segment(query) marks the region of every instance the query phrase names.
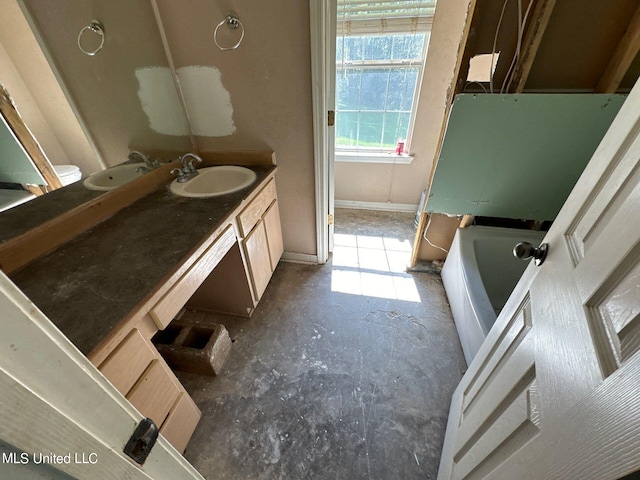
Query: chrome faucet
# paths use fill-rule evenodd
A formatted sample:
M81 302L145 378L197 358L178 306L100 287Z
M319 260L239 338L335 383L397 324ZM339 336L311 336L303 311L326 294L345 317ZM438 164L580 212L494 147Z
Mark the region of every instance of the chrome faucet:
M146 166L138 168L143 171L148 171L159 167L160 163L159 159L152 161L150 159L147 155L141 152L137 151L131 151L128 156L128 160L133 161L136 156L142 159Z
M182 167L181 169L177 168L170 171L170 175L171 174L177 173L177 179L178 183L182 183L198 175L198 172L193 164L195 160L195 162L201 163L203 160L199 156L192 153L187 153L180 157L180 160Z
M192 153L185 153L180 159L182 165L184 170L192 173L197 172L193 164L194 161L201 163L203 160L199 156ZM188 163L186 158L192 158Z

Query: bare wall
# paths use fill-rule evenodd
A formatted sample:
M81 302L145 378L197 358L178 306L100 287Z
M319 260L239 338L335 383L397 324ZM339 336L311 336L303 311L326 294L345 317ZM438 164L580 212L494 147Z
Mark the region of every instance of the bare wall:
M193 0L187 3L164 0L159 0L158 4L172 57L178 72L185 67L200 66L219 72L221 85L196 87L197 97L204 101L210 100L210 96L223 97L229 94L234 132L223 136L207 135L195 136L198 150L271 150L275 152L278 166L277 183L283 231L285 252L316 255L314 175L310 51L309 5L307 1L274 0L263 2ZM221 51L214 45L212 36L215 27L231 9L237 13L246 30L244 41L237 50ZM211 122L218 122L217 115L227 115L227 105L223 111L210 111ZM228 40L233 43L234 38L221 36L221 40ZM221 34L228 34L224 25ZM192 87L189 94L195 95Z
M39 31L42 35L63 82L82 117L85 125L106 165L111 166L125 161L130 148L187 151L191 148L187 134L177 136L160 134L152 129L138 93L139 85L135 72L139 67L160 67L169 68L150 3L145 1L128 2L125 9L121 3L101 0L84 1L80 0L48 1L24 0ZM94 18L100 20L104 25L106 36L104 48L94 56L88 56L80 51L77 45L78 32ZM86 31L83 37L84 45L89 48L96 44L97 35ZM171 81L165 95L177 95Z

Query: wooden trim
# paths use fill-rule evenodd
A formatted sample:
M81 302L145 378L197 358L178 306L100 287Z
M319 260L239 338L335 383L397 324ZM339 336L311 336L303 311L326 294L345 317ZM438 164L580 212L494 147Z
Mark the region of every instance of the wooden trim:
M22 187L27 191L32 194L36 196L40 196L45 194L47 193L46 189L42 186L36 185L22 184Z
M40 145L27 127L19 113L16 109L7 90L0 83L0 112L6 120L9 126L33 162L44 178L51 190L61 188L62 184L53 167Z
M70 240L74 237L110 217L122 209L167 183L172 178L169 172L175 165L171 163L152 171L122 186L97 197L19 236L0 244L0 268L7 274L13 272L39 257L44 255Z
M475 216L471 215L463 215L463 216L459 224L459 228L467 228L467 227L472 225L475 219Z
M513 76L509 84L515 85L513 92L521 94L524 90L526 82L548 24L552 13L555 6L556 0L532 0L537 2L531 15L532 19L530 25L526 32L521 48L521 54L517 61Z
M266 151L199 151L199 155L207 166L224 165L239 165L243 166L272 165L276 165L276 158L274 152Z
M639 5L628 25L624 34L602 75L596 89L596 93L615 93L640 49L640 7Z
M419 207L419 204L402 204L398 203L376 202L353 201L349 200L335 200L335 207L338 208L350 209L383 211L402 212L416 213Z
M413 245L412 253L409 265L411 268L415 267L418 261L419 248L422 240L422 234L424 230L427 220L428 214L424 212L420 212L420 217L418 227L417 227Z
M445 133L453 101L459 81L462 65L467 43L470 33L472 22L475 12L477 0L469 0L462 34L459 40L458 51L456 63L447 93L446 104L437 145L427 185L427 199L433 181L439 156L441 151ZM426 223L426 214L421 211L420 219L414 242L410 264L410 268L416 265L419 254L419 250L422 238L422 232ZM435 20L437 21L437 15Z

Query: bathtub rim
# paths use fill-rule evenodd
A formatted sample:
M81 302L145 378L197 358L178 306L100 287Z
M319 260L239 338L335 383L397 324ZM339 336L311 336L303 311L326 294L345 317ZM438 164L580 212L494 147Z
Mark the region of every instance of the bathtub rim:
M514 245L521 241L528 241L532 242L541 241L546 232L513 228L474 225L466 228L457 228L453 242L441 273L442 280L456 326L467 364L474 358L482 343L499 318L495 311L484 284L476 256L475 242L498 238L502 241L506 239L512 241ZM523 276L528 268L532 268L533 262L529 263L524 269ZM474 316L468 319L467 315Z

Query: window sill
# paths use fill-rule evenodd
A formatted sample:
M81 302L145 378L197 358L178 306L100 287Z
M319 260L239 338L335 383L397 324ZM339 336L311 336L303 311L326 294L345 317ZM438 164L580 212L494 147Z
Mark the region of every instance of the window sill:
M392 164L411 164L414 158L414 157L408 154L403 154L399 155L395 153L375 152L367 152L357 151L359 152L335 151L335 162L352 163L369 163Z

